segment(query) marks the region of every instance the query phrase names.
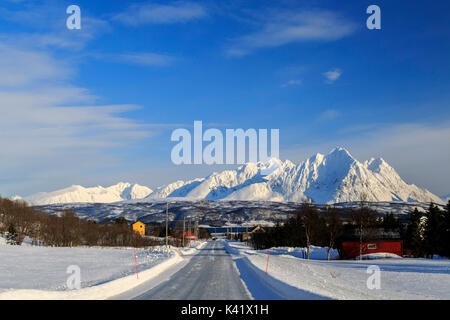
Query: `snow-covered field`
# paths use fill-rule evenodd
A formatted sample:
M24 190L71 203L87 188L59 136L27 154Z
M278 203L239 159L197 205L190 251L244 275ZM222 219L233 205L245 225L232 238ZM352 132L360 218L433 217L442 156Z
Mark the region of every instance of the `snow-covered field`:
M194 247L180 251L176 248L156 247L152 249L136 249L136 256L138 271L136 276L135 248L94 248L80 247L70 248L40 247L27 245L17 246L6 245L3 240L0 244L0 299L105 299L130 289L156 276L168 268L184 260L183 255L192 253L197 249ZM81 284L81 290L68 290L66 282L69 276L66 269L73 264L80 268ZM199 242L193 245L199 247L205 244Z
M256 299L446 299L450 299L450 260L444 259L433 260L423 259L388 258L384 255L373 255L367 260L326 260L327 248L310 247L311 260L302 259L305 255L305 248L272 248L268 250L254 250L246 247L245 243L230 241L223 241L226 249L232 256L238 271L251 294ZM159 279L185 265L189 259L207 242L196 242L192 247L180 251L176 248L156 247L150 250L137 249L136 253L139 275L136 274L134 248L89 248L85 247L67 248L39 247L26 244L19 246L6 245L4 239L0 238L0 299L106 299L122 295L129 290L137 290L141 284L155 282ZM81 272L81 290L68 290L66 282L69 276L66 269L71 265L77 265ZM367 280L374 275L367 272L369 266L376 265L380 270L380 289L368 289ZM331 259L337 257L337 251L331 250Z
M326 249L313 248L311 257L316 259L306 260L301 258L302 249L275 248L270 250L269 260L267 250L258 251L246 249L245 244L237 242L227 242L226 246L228 251L232 254L244 280L249 288L262 288L257 282L266 283L265 290L273 290L278 298L296 299L304 297L308 299L319 299L323 298L344 299L450 299L450 260L446 259L436 260L396 258L382 258L374 260L355 261L341 260L314 260L318 259L326 259ZM367 268L372 265L380 267L380 289L368 289L367 284L367 279L374 274L367 273ZM255 298L272 298L268 292L264 293L260 291ZM264 275L267 267L268 276ZM253 275L249 276L246 280L246 275Z

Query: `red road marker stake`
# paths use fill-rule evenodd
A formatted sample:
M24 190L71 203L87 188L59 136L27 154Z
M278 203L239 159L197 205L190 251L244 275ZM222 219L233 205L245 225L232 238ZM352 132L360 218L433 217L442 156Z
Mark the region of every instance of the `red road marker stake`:
M270 253L270 248L268 251L268 255L266 269L266 276L267 274L269 261Z
M138 278L138 270L137 261L136 250L134 250L135 262L136 266L136 270L137 280Z

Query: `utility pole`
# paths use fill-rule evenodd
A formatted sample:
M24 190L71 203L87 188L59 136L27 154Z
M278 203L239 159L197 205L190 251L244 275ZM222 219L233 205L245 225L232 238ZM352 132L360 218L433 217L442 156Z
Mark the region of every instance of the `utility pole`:
M185 218L184 216L183 223L183 233L182 244L184 248L185 245Z
M189 243L190 245L191 235L191 218L189 218L188 225L188 229Z
M195 221L194 232L195 236L198 240L198 220Z
M359 255L359 260L362 261L362 238L363 238L362 234L363 230L362 221L361 219L360 228L360 243L359 250L360 248L359 252L360 250Z
M246 248L245 252L247 253L248 243L248 237L249 239L248 230L248 226L246 226L246 235L245 240L246 244Z
M168 203L166 203L166 247L168 247Z

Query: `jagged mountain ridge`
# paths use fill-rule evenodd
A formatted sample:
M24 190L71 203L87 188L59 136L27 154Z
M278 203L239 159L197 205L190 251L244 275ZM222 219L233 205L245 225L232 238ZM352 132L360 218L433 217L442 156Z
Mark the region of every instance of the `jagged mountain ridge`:
M170 199L177 200L239 200L258 201L299 202L310 199L319 204L360 201L364 196L367 201L377 202L386 201L413 202L429 202L442 203L442 199L427 190L420 188L413 184L407 184L389 164L383 158L373 158L364 162L358 162L346 149L336 148L326 155L319 153L307 159L299 164L295 164L288 160L284 161L272 159L266 163L247 163L234 170L227 170L220 172L216 172L204 178L199 178L187 181L178 181L157 188L153 191L142 197L137 196L124 198L121 196L113 199L124 200L128 202L150 202ZM60 203L68 203L71 197L58 196L51 199L59 199ZM107 202L98 200L99 195L86 202ZM36 195L28 198L36 200L40 198ZM55 193L62 193L64 189Z
M365 194L367 201L380 202L378 201L427 202L443 203L441 199L427 190L422 189L412 184L410 185L403 181L396 171L382 158L373 158L362 163L357 160L346 150L342 148L336 148L326 155L317 154L297 165L288 160L284 161L273 159L266 164L262 163L248 163L235 170L228 170L218 173L214 173L203 179L197 179L185 182L181 181L158 188L142 201L150 201L165 198L182 198L190 200L240 200L289 201L298 202L310 199L317 203L330 203L360 201Z

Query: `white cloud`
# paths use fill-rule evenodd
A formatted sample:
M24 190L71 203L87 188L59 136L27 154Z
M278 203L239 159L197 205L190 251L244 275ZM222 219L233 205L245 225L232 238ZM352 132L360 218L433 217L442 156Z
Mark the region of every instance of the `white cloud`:
M172 65L175 60L175 58L171 56L167 55L152 53L129 53L117 55L116 59L123 62L128 63L144 66L168 66Z
M319 117L319 120L323 121L327 121L335 119L340 116L340 112L336 110L332 109L328 109L321 113Z
M326 82L330 84L334 82L338 79L339 79L342 74L342 71L339 69L333 69L335 70L331 70L324 73L323 74L326 79Z
M207 13L206 9L200 4L193 2L178 1L171 4L163 4L147 3L131 5L127 10L114 16L113 19L127 25L136 26L147 24L165 24L182 23L206 17Z
M355 25L334 12L324 11L304 11L300 12L284 11L282 12L273 12L259 18L260 30L246 35L233 40L231 45L227 48L227 55L232 56L243 56L249 54L258 49L276 47L298 42L315 41L334 41L347 36L353 33L355 29Z
M122 53L112 54L94 53L88 54L88 56L102 61L127 64L148 67L168 67L174 64L178 59L170 55L148 52L136 52L134 53Z
M66 78L70 73L70 68L64 63L54 61L48 54L36 51L28 51L19 49L9 46L0 43L0 86L9 86L26 85L32 82L40 80L52 80Z
M22 5L16 10L0 9L0 16L1 18L21 25L25 27L32 27L33 30L41 30L38 32L28 33L0 34L0 40L4 43L18 45L22 47L35 48L45 48L49 47L58 48L80 50L99 35L112 30L111 27L107 21L90 16L86 11L82 10L82 26L81 30L68 30L66 26L66 20L68 16L64 4L53 2L51 3L45 2L27 2Z
M302 80L290 80L286 82L281 85L281 87L298 86L300 86L302 82L300 81Z
M32 186L41 186L45 184L57 184L62 180L95 174L109 167L122 165L117 155L130 148L136 147L140 141L154 134L149 125L127 117L125 113L140 107L135 105L99 105L97 97L85 89L69 84L70 74L75 71L67 67L67 62L56 59L46 51L26 49L0 43L0 150L4 150L0 159L0 194L7 195L25 192Z

